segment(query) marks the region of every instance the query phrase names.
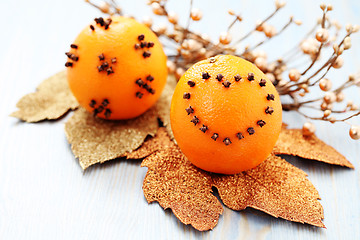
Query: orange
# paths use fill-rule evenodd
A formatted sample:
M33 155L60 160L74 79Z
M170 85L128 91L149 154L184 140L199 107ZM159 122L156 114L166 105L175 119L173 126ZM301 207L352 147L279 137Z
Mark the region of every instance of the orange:
M67 68L68 81L71 91L77 99L80 105L98 117L109 119L127 119L136 117L140 115L150 108L158 99L165 85L167 77L166 56L163 50L162 46L157 37L149 28L133 19L124 17L113 17L108 19L98 18L90 25L86 27L80 33L71 46L70 51L66 53L68 60L66 64Z
M176 140L180 148L187 158L195 165L204 170L217 173L228 174L238 173L255 167L267 158L276 142L280 133L282 122L282 109L279 96L274 86L260 70L253 64L241 58L228 55L221 55L198 62L186 71L177 84L171 103L171 126Z

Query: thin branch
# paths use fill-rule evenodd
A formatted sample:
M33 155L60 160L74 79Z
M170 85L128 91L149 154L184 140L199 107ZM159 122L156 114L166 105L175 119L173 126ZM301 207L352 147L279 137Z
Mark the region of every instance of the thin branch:
M240 16L236 15L236 17L233 21L228 27L227 31L229 32L233 26L234 26L237 21L240 21L238 22L242 21L242 18Z
M291 17L289 21L286 25L284 25L282 29L271 37L264 40L260 42L254 46L245 50L241 55L243 55L255 49L271 39L272 39L277 36L281 34L282 32L288 28L293 21L293 20Z
M237 40L234 44L235 45L241 42L247 38L253 33L256 32L256 29L261 26L273 17L281 8L276 8L274 12L267 17L260 23L257 25L256 25L255 29L252 30L245 35L241 38Z

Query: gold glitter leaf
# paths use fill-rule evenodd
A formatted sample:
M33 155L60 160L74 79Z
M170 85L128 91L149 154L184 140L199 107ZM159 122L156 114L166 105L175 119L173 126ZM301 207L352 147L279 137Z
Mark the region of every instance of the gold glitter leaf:
M45 120L52 120L57 119L61 117L70 110L74 110L79 106L75 98L72 94L68 86L66 75L66 71L62 71L47 79L42 82L37 88L37 92L28 94L21 98L16 105L19 109L18 111L14 112L9 116L15 117L27 122L37 122Z
M190 163L175 144L165 139L156 139L158 143L167 143L163 145L159 144L160 148L144 160L141 165L149 168L143 183L143 189L145 197L149 203L156 201L165 209L171 208L177 218L185 224L190 224L195 228L202 231L211 229L215 226L222 211L221 205L211 193L214 186L218 189L220 197L226 206L234 210L240 210L250 207L257 209L276 217L280 217L291 221L305 223L324 228L323 220L323 209L318 201L319 197L317 190L306 177L306 173L288 163L279 157L272 155L256 168L251 170L234 175L225 175L213 174L199 169ZM155 138L169 138L164 134L160 134Z
M142 155L146 156L146 151L132 154L130 153L141 146L148 135L154 136L159 127L158 122L159 117L169 129L170 127L165 120L167 117L165 113L170 111L171 96L173 91L173 86L168 83L165 87L165 89L158 102L149 110L142 115L134 119L119 121L110 121L97 118L82 108L76 111L66 124L65 129L66 135L68 140L71 145L72 151L79 160L81 167L85 169L90 166L97 163L102 163L106 161L121 157L134 158L141 158Z
M213 175L213 186L218 189L220 197L225 205L231 209L236 210L242 210L248 207L260 210L273 216L296 222L307 223L319 227L325 227L322 220L324 218L322 205L317 201L320 198L317 191L310 181L306 177L306 173L290 164L279 157L272 155L256 168L234 175Z
M155 108L153 108L137 118L129 120L119 121L114 121L104 120L93 116L93 115L82 108L74 112L74 114L65 125L65 130L67 138L70 144L75 157L79 158L80 165L84 170L93 164L100 163L117 158L126 156L126 154L138 148L144 141L147 135L154 135L158 128L158 122Z
M273 150L275 154L293 155L308 159L314 160L330 164L348 167L349 168L354 168L354 166L341 154L332 147L328 145L316 137L315 134L307 137L302 135L302 129L290 129L282 128L279 138Z
M155 137L148 137L142 145L137 149L130 153L127 153L126 156L127 159L141 159L146 157L158 150L171 146L171 141L165 128L164 127L160 127L157 132Z
M149 167L143 183L143 189L145 197L149 203L156 201L165 209L170 208L178 219L185 224L190 224L196 229L202 231L209 230L215 227L218 221L220 215L223 211L222 205L212 193L211 184L211 175L206 172L199 169L190 163L175 144L171 143L170 147L161 149L148 157L142 162L142 166Z

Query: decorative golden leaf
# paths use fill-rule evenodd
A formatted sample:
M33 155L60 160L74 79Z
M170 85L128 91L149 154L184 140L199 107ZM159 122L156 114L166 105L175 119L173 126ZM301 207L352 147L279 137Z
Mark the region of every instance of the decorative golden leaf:
M170 123L170 103L176 83L174 78L169 77L168 83L161 97L155 106L138 118L124 121L109 121L97 118L80 107L65 125L66 135L74 153L79 159L80 165L84 169L94 164L121 157L125 157L129 159L140 159L146 157L141 165L149 168L145 178L143 188L145 196L148 202L158 201L163 208L171 208L180 221L202 231L211 229L216 226L219 216L223 211L222 205L212 193L212 187L216 187L225 205L234 210L239 210L250 207L263 211L273 216L282 218L292 221L311 224L322 228L323 210L318 200L320 196L310 181L306 179L306 174L282 159L272 155L255 169L234 175L217 175L200 170L190 163L174 143ZM17 104L19 110L11 115L28 122L35 122L48 119L57 119L70 110L78 108L78 104L68 88L65 72L60 72L39 85L37 92L26 95ZM274 150L274 154L287 154L353 168L353 165L334 149L320 140L316 136L304 137L300 129L289 130L284 126ZM160 119L166 128L159 128L158 119Z
M320 227L324 227L323 221L323 209L318 201L319 197L317 190L306 177L306 173L288 163L279 157L272 155L255 169L234 175L220 175L202 171L190 163L174 143L170 141L169 148L162 147L143 161L142 165L149 168L144 180L143 189L145 197L149 203L156 201L165 209L171 208L177 218L185 224L190 224L195 228L202 231L211 229L215 226L222 211L221 205L211 193L212 187L216 187L225 205L234 210L239 210L251 207L265 212L273 216L283 218L291 221L311 224ZM160 138L169 137L162 134L156 137ZM156 142L169 142L164 139Z
M132 152L126 154L126 158L129 159L141 159L146 157L158 150L162 149L163 148L167 148L171 145L171 141L168 135L167 131L164 127L160 127L157 132L155 137L148 137L140 147Z
M75 157L79 158L80 165L84 170L91 165L98 163L102 163L106 161L125 156L129 152L140 147L147 135L154 135L158 128L158 120L155 108L153 108L137 118L123 121L114 121L104 120L93 116L93 115L80 107L68 121L65 126L65 132Z
M21 98L16 105L19 109L18 111L12 113L11 116L15 117L27 122L38 122L44 120L52 120L57 119L61 117L70 110L74 110L79 106L75 98L72 94L68 86L66 75L66 71L62 71L47 79L42 82L37 88L37 92L28 94Z
M218 222L219 216L223 211L222 205L212 193L211 186L211 175L193 166L185 157L173 142L170 147L161 149L143 160L142 165L149 168L143 183L143 189L145 197L149 203L156 201L165 209L170 208L178 219L185 224L190 224L196 229L202 231L208 230L214 228Z
M325 227L322 220L324 218L322 205L317 201L320 197L317 191L310 181L306 178L307 174L279 157L272 155L270 157L254 169L234 175L213 175L213 186L218 189L220 197L225 205L234 210L242 210L248 207L260 210L273 216L296 222L307 223L319 227Z
M153 136L159 127L158 122L158 118L162 121L171 137L172 135L170 124L170 105L173 92L176 85L176 79L170 76L161 97L155 106L138 118L125 121L108 121L100 119L94 117L83 109L79 109L69 120L66 124L65 130L69 142L76 157L78 157L82 168L85 169L91 165L120 157L123 157L140 147L147 135ZM38 91L24 96L16 105L20 109L10 115L19 118L24 121L30 122L34 122L57 119L64 115L67 111L78 108L78 104L75 98L70 91L66 77L66 71L63 71L43 81L38 87Z
M301 129L287 129L283 127L278 140L273 150L273 154L278 154L291 155L298 156L304 158L318 161L323 162L330 164L348 167L349 168L354 168L354 166L341 154L332 147L328 145L316 137L315 134L307 137L303 136Z
M76 111L72 117L68 121L65 126L65 130L67 138L75 155L79 160L81 167L85 169L90 166L97 163L102 163L106 161L121 157L126 157L131 158L135 156L129 157L131 152L141 146L148 135L154 136L159 127L158 117L165 123L166 116L165 112L169 112L172 92L174 88L169 84L167 84L163 93L158 102L149 110L140 116L134 119L121 121L113 121L105 120L95 117L82 108Z

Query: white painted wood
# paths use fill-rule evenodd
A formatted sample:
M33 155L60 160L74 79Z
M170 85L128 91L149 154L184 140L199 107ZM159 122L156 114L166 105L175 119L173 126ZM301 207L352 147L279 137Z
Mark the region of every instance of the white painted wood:
M64 52L80 30L99 13L81 1L65 0L61 1L21 0L19 1L1 1L0 6L1 32L0 79L0 239L360 239L360 158L359 143L349 139L347 134L348 126L339 124L328 126L317 124L318 134L321 138L344 154L355 166L357 170L351 170L294 158L287 158L291 163L307 172L309 177L320 193L325 212L325 223L328 229L321 229L274 218L255 210L236 212L226 209L220 219L218 226L212 231L202 233L180 223L169 210L165 211L156 203L148 205L142 194L142 182L146 172L146 168L140 168L140 161L116 161L93 167L83 173L64 136L64 123L66 119L56 122L45 122L37 124L25 124L7 116L15 109L15 104L21 96L32 91L45 78L63 69L65 58ZM193 28L206 32L215 39L218 32L223 31L230 19L225 13L228 8L233 8L244 16L244 23L236 28L236 34L241 34L254 25L254 21L263 17L273 9L272 1L215 1L195 0L194 6L204 9L204 22L193 23ZM319 1L291 1L273 22L277 24L287 21L287 16L292 14L298 19L303 20L305 26L298 28L292 27L282 40L274 40L278 45L270 43L264 46L271 54L272 60L280 52L291 47L321 13L318 7ZM335 16L343 23L351 22L360 24L360 2L355 0L333 1L335 10L331 15ZM355 35L351 52L345 54L345 67L330 74L336 82L346 74L360 70L360 37ZM138 6L144 1L129 1L122 0L124 10L138 17L151 12L147 8ZM170 1L170 5L179 12L183 20L187 14L188 4L184 1ZM285 113L284 120L294 127L300 126L303 120L296 115ZM359 91L355 90L349 94L359 102ZM353 122L360 124L359 118Z

